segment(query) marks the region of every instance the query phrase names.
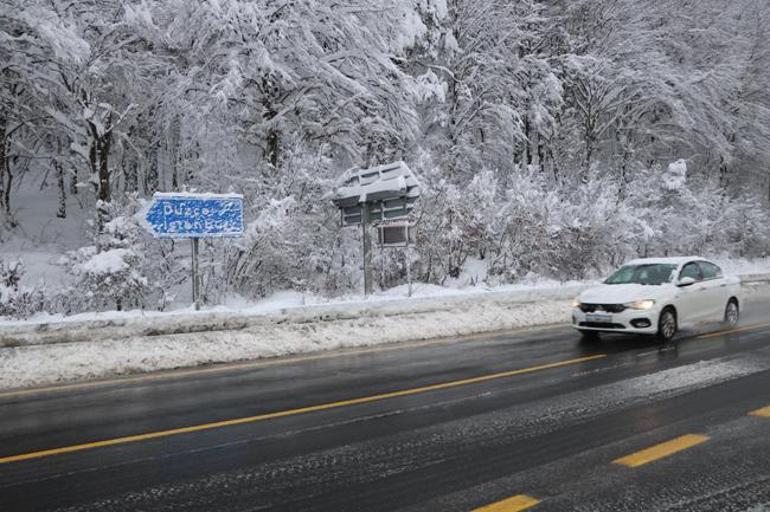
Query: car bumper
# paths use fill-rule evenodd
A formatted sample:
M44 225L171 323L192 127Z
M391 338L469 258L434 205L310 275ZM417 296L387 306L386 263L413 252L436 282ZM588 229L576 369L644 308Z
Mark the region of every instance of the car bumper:
M656 334L658 330L658 318L660 313L657 309L642 311L628 309L620 313L609 314L610 317L605 321L598 322L590 321L589 315L579 309L573 309L572 314L572 324L574 328L583 331L612 332L634 334Z

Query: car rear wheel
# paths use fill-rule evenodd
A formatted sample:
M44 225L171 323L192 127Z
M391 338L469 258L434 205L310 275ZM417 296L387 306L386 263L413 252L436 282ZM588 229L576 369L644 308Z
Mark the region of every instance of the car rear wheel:
M726 306L723 324L727 328L735 328L739 322L740 316L740 310L737 302L735 299L731 299Z
M658 338L661 342L666 343L670 342L674 337L678 330L678 323L675 311L671 308L667 308L660 314L658 329Z

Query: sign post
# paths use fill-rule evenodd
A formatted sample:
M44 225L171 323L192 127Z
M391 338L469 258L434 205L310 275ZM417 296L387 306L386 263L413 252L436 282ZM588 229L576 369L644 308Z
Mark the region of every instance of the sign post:
M145 227L155 238L183 239L188 237L191 241L192 296L195 309L199 310L203 301L203 285L199 259L199 239L204 238L241 237L244 231L243 210L243 197L237 194L155 193L152 201L144 216Z
M373 279L371 270L372 262L371 240L369 230L369 213L367 208L363 208L361 216L362 236L363 263L364 289L365 297L371 294L373 290Z
M405 261L405 267L408 286L408 297L412 297L413 287L411 272L411 243L413 239L413 223L406 220L383 221L377 225L378 235L378 241L380 249L397 248L404 248L403 252Z
M201 276L199 268L199 238L191 238L191 247L192 263L191 267L192 275L192 297L195 308L196 311L200 310L202 301L201 298L202 284L200 278Z

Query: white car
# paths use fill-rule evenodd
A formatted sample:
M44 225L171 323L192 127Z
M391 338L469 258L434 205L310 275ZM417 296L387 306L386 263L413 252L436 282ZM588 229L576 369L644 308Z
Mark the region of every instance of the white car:
M674 258L640 259L625 264L599 286L586 290L573 303L572 318L573 326L582 333L585 339L595 338L601 332L657 335L663 341L670 341L681 327L689 327L704 323L722 322L729 327L734 327L739 321L741 300L740 293L741 286L739 278L724 276L722 270L714 263L698 257Z

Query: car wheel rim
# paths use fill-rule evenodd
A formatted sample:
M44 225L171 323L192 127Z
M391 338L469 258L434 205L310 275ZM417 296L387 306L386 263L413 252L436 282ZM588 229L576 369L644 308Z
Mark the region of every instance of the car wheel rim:
M672 314L666 313L663 318L662 327L662 332L665 338L669 339L673 337L675 333L676 329L676 322Z
M733 303L728 305L727 312L726 317L727 315L727 322L730 327L735 327L738 322L738 314L739 316L738 310L735 304Z

